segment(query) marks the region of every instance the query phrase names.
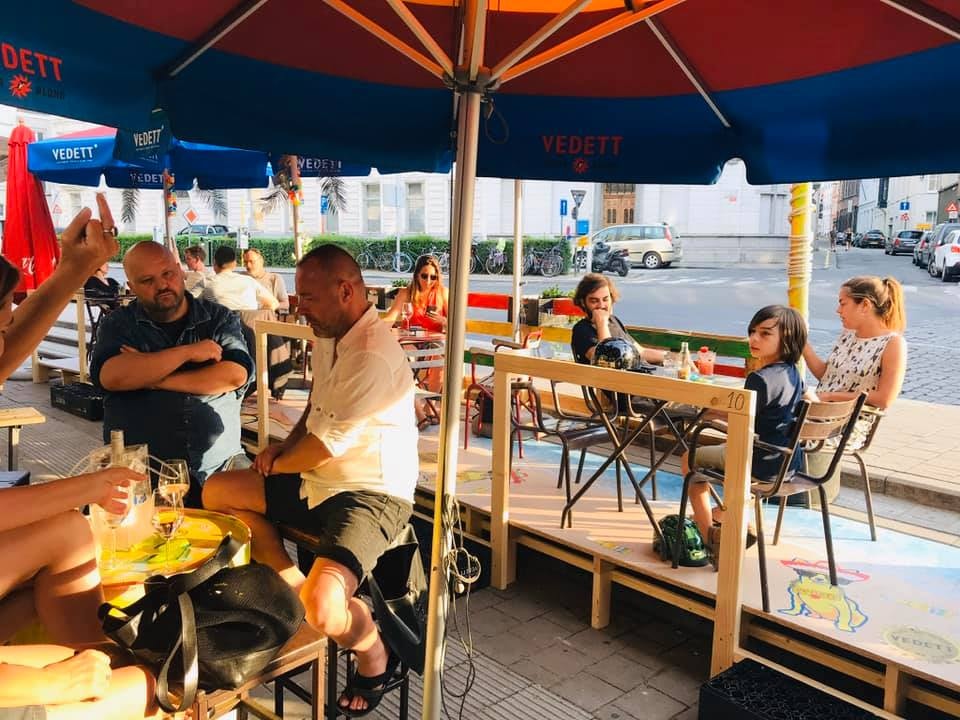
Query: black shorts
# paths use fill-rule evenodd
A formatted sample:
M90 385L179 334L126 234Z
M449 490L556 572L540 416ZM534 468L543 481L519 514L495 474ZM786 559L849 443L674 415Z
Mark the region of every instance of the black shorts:
M411 503L390 495L369 491L349 491L337 493L310 510L300 495L301 479L299 474L269 475L265 480L266 517L274 524L284 524L318 537L321 550L316 554L342 564L351 569L360 582L373 568L378 559L408 522L412 514Z
M44 706L32 705L34 706L0 708L0 720L46 720L47 714Z

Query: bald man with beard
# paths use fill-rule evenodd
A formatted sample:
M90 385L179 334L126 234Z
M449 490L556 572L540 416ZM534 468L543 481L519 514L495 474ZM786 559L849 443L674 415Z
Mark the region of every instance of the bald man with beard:
M147 443L152 454L161 459L186 458L191 474L190 506L199 506L199 490L208 475L222 468L230 458L242 452L240 441L240 406L245 388L253 375L254 363L246 347L236 315L218 304L194 298L185 291L183 271L176 257L162 245L147 240L133 245L124 256L124 271L136 301L110 314L100 325L90 370L92 381L105 392L103 433L107 442L113 429L123 429L127 444Z
M313 386L304 415L284 442L269 446L258 455L252 469L217 474L204 486L203 499L205 508L236 515L252 528L254 559L274 567L301 595L309 624L355 654L358 664L338 702L348 715L361 714L375 707L398 664L398 658L387 651L366 604L354 596L356 588L411 517L414 487L419 473L418 436L415 425L413 375L403 350L367 298L363 277L353 257L334 245L322 245L308 253L297 265L296 278L300 314L314 331ZM320 538L322 546L306 579L289 559L274 524L291 525Z

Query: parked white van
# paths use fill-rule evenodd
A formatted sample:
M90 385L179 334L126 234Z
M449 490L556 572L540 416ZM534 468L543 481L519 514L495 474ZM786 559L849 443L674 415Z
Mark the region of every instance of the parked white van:
M670 225L664 224L632 224L609 226L598 231L591 236L591 243L602 241L608 244L614 249L628 249L629 259L632 266L650 269L665 268L682 259L682 249L679 237Z

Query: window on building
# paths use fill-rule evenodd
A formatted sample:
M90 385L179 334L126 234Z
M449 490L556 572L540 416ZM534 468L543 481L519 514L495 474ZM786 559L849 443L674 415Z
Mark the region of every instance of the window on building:
M615 208L607 208L607 216L606 221L608 225L616 223L616 217L617 213Z
M935 174L926 176L927 188L928 191L935 191L939 190L939 176Z
M381 189L379 184L365 184L363 190L364 204L363 231L367 233L381 233Z
M926 211L925 216L925 222L931 226L935 225L937 221L937 211Z
M627 194L635 192L635 184L629 183L604 183L604 194Z
M425 213L424 184L421 182L414 183L407 183L406 190L407 214L406 231L412 233L425 233Z
M629 224L634 222L634 208L624 208L624 223Z

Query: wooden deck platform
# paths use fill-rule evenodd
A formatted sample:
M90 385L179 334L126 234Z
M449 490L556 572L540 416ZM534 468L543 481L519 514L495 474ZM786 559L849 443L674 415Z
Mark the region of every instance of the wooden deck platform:
M819 511L788 509L780 545L767 547L773 613L765 614L761 609L756 548L747 551L741 578L743 656L759 652L768 664L783 652L828 668L838 676L834 690L853 678L868 689L861 695L876 707L898 714L908 700L960 716L960 616L954 600L960 581L960 549L882 529L877 543L871 542L867 525L836 517L834 527L841 586L829 588ZM591 624L599 629L611 620L611 585L618 584L713 620L718 578L712 567L673 569L652 550L653 533L640 506L626 501L623 514L617 511L612 472L576 505L570 530L559 527L564 492L556 487L560 448L550 442L525 442L525 459L515 459L510 484L509 536L512 542L563 561L591 573L593 601ZM465 529L472 538L489 545L493 451L489 440L471 438L470 449L459 453L457 494ZM432 518L433 486L438 447L435 433L421 436L421 481L418 491L418 511ZM658 517L677 511L680 479L675 474L659 473L659 501L651 502ZM773 528L773 514L764 527Z

